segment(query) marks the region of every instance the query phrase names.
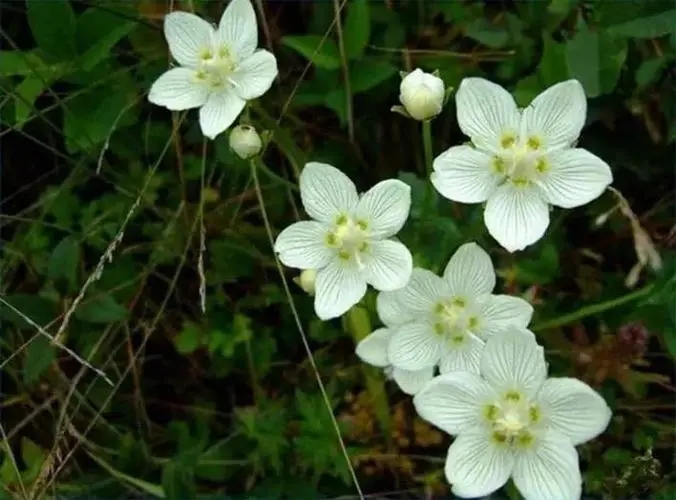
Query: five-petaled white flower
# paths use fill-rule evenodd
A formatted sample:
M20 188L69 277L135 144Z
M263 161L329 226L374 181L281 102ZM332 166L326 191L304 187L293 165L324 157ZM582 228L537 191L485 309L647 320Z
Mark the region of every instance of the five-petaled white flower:
M212 139L229 127L242 111L247 101L259 97L269 89L278 72L275 56L266 50L257 50L258 36L255 13L250 0L232 0L223 13L217 29L196 15L185 12L174 12L167 15L164 22L164 31L172 56L182 66L170 69L159 77L152 85L148 98L152 103L174 110L185 110L200 107L199 122L204 135Z
M380 292L377 297L376 302L378 314L385 327L377 329L359 343L356 348L356 353L362 361L374 366L384 369L387 376L393 379L406 394L413 395L422 389L434 376L434 366L429 366L419 370L407 370L390 365L388 355L388 346L394 328L402 319L396 296L397 292Z
M394 179L382 181L360 196L351 180L339 170L328 164L309 162L302 170L299 182L302 202L305 210L314 220L297 222L289 226L278 235L274 248L281 261L287 266L302 269L316 269L314 306L318 317L324 320L340 316L362 299L369 284L379 291L391 291L403 287L410 278L412 270L412 255L402 243L391 238L402 228L408 217L411 203L411 188L401 181Z
M571 378L547 378L547 368L543 351L530 331L513 327L489 339L482 354L480 375L466 372L447 373L436 378L414 397L414 405L420 416L456 438L449 449L444 471L455 495L464 498L484 497L503 486L511 476L522 496L527 500L576 500L580 498L582 480L575 446L592 439L605 430L612 413L600 395L581 381Z
M441 278L429 270L415 268L408 284L396 294L401 320L394 330L389 345L388 353L390 364L408 370L418 370L438 364L441 373L457 371L479 372L479 363L485 340L512 324L522 327L528 326L534 310L529 303L518 297L491 294L496 284L496 275L490 258L486 252L475 243L468 243L461 246L451 258Z
M612 172L605 162L585 149L573 147L585 122L587 103L583 88L577 80L570 80L553 85L535 98L528 107L521 111L510 94L498 85L482 78L464 78L456 94L457 119L462 132L471 138L472 144L452 147L435 159L431 181L440 194L449 199L464 203L485 203L484 220L489 233L509 252L521 250L540 239L549 225L549 205L571 208L583 205L597 198L612 181Z

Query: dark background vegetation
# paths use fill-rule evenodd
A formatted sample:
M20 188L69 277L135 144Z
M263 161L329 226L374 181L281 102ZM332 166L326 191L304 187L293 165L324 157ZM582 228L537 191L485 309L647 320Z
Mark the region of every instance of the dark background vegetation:
M356 492L277 271L248 168L228 150L226 134L204 143L194 111L173 115L148 103L144 94L170 62L160 23L170 9L192 10L217 23L225 1L119 1L14 0L0 3L0 99L2 172L1 397L0 497L35 498L52 495L122 498L136 495L184 499L206 494L255 498L355 498ZM402 237L411 247L417 263L439 269L460 244L473 239L492 254L503 292L526 296L536 306L533 328L548 352L551 374L580 377L605 395L615 414L607 433L580 448L588 495L607 498L672 498L676 491L674 475L674 357L676 353L676 310L674 242L674 141L676 137L676 6L671 0L431 1L254 1L262 18L259 43L277 55L281 74L271 90L243 117L272 136L261 173L262 193L276 233L300 216L295 179L306 160L327 161L344 170L363 189L386 177L400 177L413 187L414 207ZM480 208L439 200L434 215L420 219L424 172L419 124L390 112L398 97L399 70L439 70L447 86L456 87L464 76L481 75L509 88L522 106L549 85L568 78L580 79L590 99L588 121L579 143L610 163L620 195L607 193L587 207L555 213L546 237L523 253L507 254L485 233ZM324 323L314 317L311 299L292 283L293 298L362 489L388 499L449 494L442 470L449 438L416 418L409 399L357 362L351 326L338 320ZM435 155L462 141L452 99L433 125ZM200 254L204 260L206 314L200 310ZM113 386L64 350L64 345L107 375ZM390 401L384 414L374 398L384 386ZM378 325L369 294L364 321ZM202 219L206 252L199 251Z

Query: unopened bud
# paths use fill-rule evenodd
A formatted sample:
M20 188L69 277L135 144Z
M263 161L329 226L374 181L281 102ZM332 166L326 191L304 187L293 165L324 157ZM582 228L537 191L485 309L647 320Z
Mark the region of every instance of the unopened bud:
M400 100L408 114L413 118L420 121L429 120L436 116L441 112L445 98L444 82L437 76L417 69L404 77L400 86Z
M316 269L308 269L302 271L299 278L299 284L302 289L310 295L314 295L315 289L315 280L317 272Z
M262 148L262 142L260 137L255 128L249 125L238 125L230 131L229 142L230 148L241 158L245 160L249 159L259 154Z

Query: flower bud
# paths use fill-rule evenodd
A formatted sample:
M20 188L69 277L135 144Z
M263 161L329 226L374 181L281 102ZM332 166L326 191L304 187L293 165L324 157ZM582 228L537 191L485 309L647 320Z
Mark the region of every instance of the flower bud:
M422 121L431 119L440 113L443 106L445 95L444 83L440 78L430 73L426 73L418 68L404 77L400 86L400 100L409 115L414 119Z
M238 125L230 131L229 142L230 148L242 159L247 160L260 153L262 146L262 142L260 137L253 126L245 125Z
M316 269L308 269L302 271L299 278L299 284L302 289L310 295L314 295L315 289L315 280L317 272Z

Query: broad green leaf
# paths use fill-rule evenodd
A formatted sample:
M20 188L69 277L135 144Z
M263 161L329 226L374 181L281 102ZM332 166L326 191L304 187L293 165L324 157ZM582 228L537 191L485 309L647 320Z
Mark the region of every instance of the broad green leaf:
M37 381L44 372L49 368L56 358L56 348L47 337L39 334L26 348L23 366L23 379L25 383L29 384Z
M174 339L174 344L177 351L181 354L191 354L202 344L202 333L198 325L191 322L186 322L182 330Z
M75 34L76 30L76 19L75 14L68 0L26 0L28 21L34 38L39 48L52 57L64 61L72 58L77 55Z
M561 81L568 79L569 75L566 64L566 45L555 42L549 35L543 36L543 51L540 62L537 69L537 74L543 89Z
M324 102L325 106L335 112L339 119L340 125L345 125L347 122L347 112L346 93L344 87L340 87L326 94Z
M78 50L81 55L78 62L81 68L88 71L101 61L110 56L114 46L136 26L137 22L116 12L96 7L88 8L78 19L76 38Z
M349 5L345 23L343 28L343 40L346 55L348 59L358 59L362 56L369 41L371 24L370 19L370 10L368 0L353 0Z
M63 63L49 64L44 61L38 50L32 51L0 51L0 77L11 76L30 76L28 75L41 76L44 78L54 78L68 71L70 63Z
M72 287L76 286L77 276L77 271L80 258L80 244L78 240L72 236L67 236L60 241L54 249L49 260L47 272L48 277L52 279L65 278Z
M74 314L79 320L91 323L111 323L125 319L127 315L127 309L119 304L109 295L100 295L95 297L83 300L82 304L77 308Z
M22 478L25 482L30 483L36 479L44 462L45 456L46 455L45 451L32 441L25 437L21 439L21 455L23 462L27 465L28 469L22 472Z
M33 111L34 107L34 103L38 96L49 86L50 82L44 80L42 77L29 75L20 84L16 86L14 90L16 94L15 99L15 123L14 127L20 130Z
M51 301L46 298L32 294L13 294L2 298L22 314L19 314L3 303L0 303L0 320L9 322L20 328L36 329L22 317L27 316L34 323L42 327L51 322L57 314L56 305ZM3 328L7 325L3 323Z
M353 94L365 92L377 86L397 74L397 68L390 64L385 62L375 61L356 61L350 65L350 74L351 90Z
M589 30L585 24L581 23L580 29L572 39L567 42L566 47L567 64L571 76L578 79L582 83L588 97L592 98L612 92L616 86L619 75L627 55L627 44L625 40L603 32Z
M475 40L485 46L493 48L502 48L509 42L509 35L506 30L493 25L483 18L479 18L474 20L466 26L465 31L466 36Z
M608 27L608 33L614 35L635 38L656 38L676 32L676 9L672 9L664 12L634 19Z
M644 87L652 83L659 75L661 71L669 61L669 58L664 55L643 61L636 71L635 76L636 84L640 87Z
M291 48L310 61L317 67L327 69L336 69L341 67L340 53L337 46L333 40L316 35L299 35L295 36L286 36L282 38L281 43Z

